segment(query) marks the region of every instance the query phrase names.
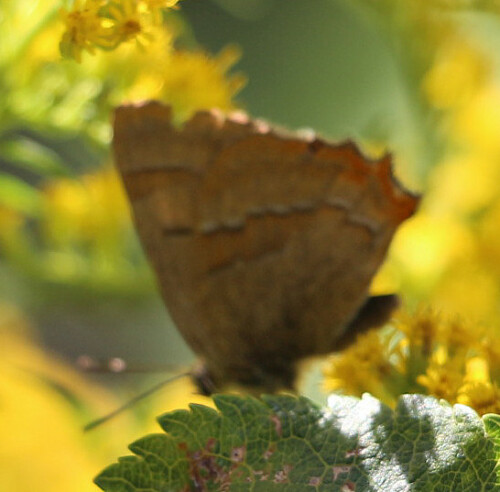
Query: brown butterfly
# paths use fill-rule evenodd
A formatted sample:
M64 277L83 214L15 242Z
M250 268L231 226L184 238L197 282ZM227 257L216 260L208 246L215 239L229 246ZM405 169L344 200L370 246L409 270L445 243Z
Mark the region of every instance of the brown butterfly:
M392 237L399 224L414 212L419 199L403 189L392 177L390 156L370 162L351 141L334 146L316 138L302 138L276 131L261 121L253 121L241 114L226 117L218 111L199 112L179 129L172 122L171 109L155 101L139 106L123 106L116 111L114 127L114 149L117 163L131 202L139 235L155 271L164 300L179 330L201 361L201 369L194 371L200 388L205 394L233 383L266 391L293 388L299 360L340 350L351 342L357 334L386 322L397 303L397 296L367 297L371 280L384 258Z

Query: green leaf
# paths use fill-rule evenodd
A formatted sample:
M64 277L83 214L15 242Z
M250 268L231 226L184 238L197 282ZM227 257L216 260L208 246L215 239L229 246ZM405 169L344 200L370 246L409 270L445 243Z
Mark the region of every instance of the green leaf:
M488 414L483 417L484 422L486 431L492 440L496 456L495 458L498 464L496 469L497 475L497 479L500 483L500 415Z
M269 491L301 492L306 491L343 492L379 491L404 492L408 491L459 492L499 491L498 465L500 432L500 416L490 416L483 421L472 409L462 405L452 406L429 397L409 395L402 396L394 411L367 394L361 400L351 397L331 396L328 408L322 409L306 399L287 396L267 396L259 400L248 397L221 395L213 398L218 411L197 405L160 416L159 421L165 433L146 436L131 445L130 449L136 456L123 458L103 471L94 481L103 489L110 492Z
M51 149L31 139L19 135L15 135L11 138L0 142L0 157L15 166L35 173L42 176L65 176L69 174L68 170L57 154Z

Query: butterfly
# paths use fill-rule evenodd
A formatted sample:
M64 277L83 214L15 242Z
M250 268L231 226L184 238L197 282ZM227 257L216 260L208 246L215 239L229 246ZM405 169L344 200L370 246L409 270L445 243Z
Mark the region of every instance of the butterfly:
M333 145L313 136L304 137L271 128L268 124L239 113L227 116L216 110L199 112L180 127L173 122L172 109L157 102L119 107L115 113L113 146L116 162L131 203L136 227L166 305L181 334L200 359L192 373L201 392L208 394L233 384L268 392L294 388L299 362L304 359L337 351L351 344L357 334L386 323L399 300L395 295L370 297L368 291L372 279L384 259L393 236L401 222L414 213L419 198L404 189L392 176L390 155L373 161L365 157L352 141Z

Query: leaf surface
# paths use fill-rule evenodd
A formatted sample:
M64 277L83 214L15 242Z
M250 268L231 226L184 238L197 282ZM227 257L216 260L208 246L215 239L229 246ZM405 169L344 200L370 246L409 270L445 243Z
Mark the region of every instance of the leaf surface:
M369 395L360 399L332 395L328 408L323 409L306 399L287 396L267 396L259 400L248 397L220 395L213 398L218 411L194 404L190 409L171 412L160 417L159 422L165 433L146 436L129 446L135 456L123 458L103 471L94 481L107 492L185 492L192 491L251 492L282 492L322 491L326 492L377 491L403 492L407 491L464 492L500 491L499 463L500 453L500 417L491 415L482 419L471 409L462 405L451 406L430 397L407 395L401 397L394 412Z

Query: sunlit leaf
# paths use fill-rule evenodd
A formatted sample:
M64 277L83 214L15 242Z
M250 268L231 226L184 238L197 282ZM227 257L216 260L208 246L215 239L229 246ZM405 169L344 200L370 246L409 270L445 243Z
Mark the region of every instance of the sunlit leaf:
M334 492L380 490L462 492L497 491L500 483L496 475L498 427L489 436L484 422L470 408L458 405L453 407L432 398L416 395L402 396L394 412L369 395L360 400L350 397L333 396L328 409L322 409L306 399L287 396L267 396L261 401L254 398L223 395L214 398L218 411L192 404L190 411L178 411L166 414L158 419L165 433L147 436L133 443L129 448L137 455L123 458L102 472L95 481L103 490L111 492L166 491L297 491L312 490Z

